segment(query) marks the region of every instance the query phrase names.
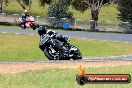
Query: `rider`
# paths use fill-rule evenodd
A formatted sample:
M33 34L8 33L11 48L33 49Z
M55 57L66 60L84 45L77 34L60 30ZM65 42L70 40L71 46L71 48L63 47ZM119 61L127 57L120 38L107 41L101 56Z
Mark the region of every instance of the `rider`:
M54 31L49 30L47 31L45 27L46 26L40 26L38 32L38 33L40 36L47 33L50 35L54 34L56 32ZM66 43L67 41L67 37L62 37L64 36L60 35L55 37L57 38L57 39L62 42Z
M56 32L49 30L48 32L45 27L46 26L40 26L38 32L38 33L40 36L41 38L44 34L48 34L51 35L55 33ZM64 42L64 44L67 43L67 38L62 36L62 35L58 36L55 36L56 39L62 42ZM57 44L54 45L60 49L64 50L63 47L61 47ZM67 52L66 50L65 52ZM52 43L51 42L51 44L52 44Z
M22 19L25 27L25 24L28 17L30 17L29 12L28 14L28 10L25 10L23 14L22 15Z

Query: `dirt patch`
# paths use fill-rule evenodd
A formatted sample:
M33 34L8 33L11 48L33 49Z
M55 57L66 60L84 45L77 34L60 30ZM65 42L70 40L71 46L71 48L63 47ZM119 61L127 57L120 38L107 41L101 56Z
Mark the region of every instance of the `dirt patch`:
M109 61L107 62L69 62L63 63L65 62L61 63L39 63L35 62L31 63L11 64L0 64L0 74L13 74L17 73L24 72L32 70L40 70L45 69L60 68L77 68L81 65L84 67L112 67L126 65L132 65L132 61Z

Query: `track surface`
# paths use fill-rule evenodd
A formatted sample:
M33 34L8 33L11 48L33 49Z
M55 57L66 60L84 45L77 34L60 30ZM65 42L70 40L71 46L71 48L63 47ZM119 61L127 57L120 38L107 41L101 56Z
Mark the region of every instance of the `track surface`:
M87 58L80 60L69 60L71 61L67 60L43 60L39 61L41 60L37 61L39 60L33 61L26 61L16 62L18 61L12 62L0 62L0 64L21 64L34 63L70 63L68 62L72 63L76 63L89 62L103 62L116 61L132 61L132 56L127 56L123 55L125 56L119 56L105 57L101 57L89 58L85 59Z
M111 33L100 33L86 32L82 32L76 31L78 32L72 31L61 31L57 33L71 37L76 37L85 38L83 39L88 38L89 38L101 40L109 40L113 41L120 42L132 43L132 34L125 34ZM34 30L21 30L10 28L0 28L0 32L4 33L8 33L23 34L33 35L37 34L37 30L33 31Z
M101 40L109 40L117 42L121 42L132 43L132 35L130 34L119 34L105 33L101 33L85 32L77 32L69 31L71 32L67 31L61 31L57 33L71 37L79 37L85 39L85 38L89 38ZM132 56L118 56L116 57L112 56L114 57L98 58L87 59L76 61L70 61L73 62L97 62L112 61L132 61ZM2 33L6 33L21 34L31 35L35 35L37 34L37 30L33 31L34 30L22 30L7 28L0 28L0 32ZM20 62L0 62L1 65L2 63L5 64L14 63L12 64L17 63L30 63L34 62L45 63L59 63L68 62L66 61L51 61L45 60L47 61L36 61Z

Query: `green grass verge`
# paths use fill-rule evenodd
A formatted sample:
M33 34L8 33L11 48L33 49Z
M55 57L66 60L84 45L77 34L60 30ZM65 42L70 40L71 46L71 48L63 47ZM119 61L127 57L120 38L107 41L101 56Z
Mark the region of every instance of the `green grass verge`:
M40 50L38 46L39 42L39 36L37 35L31 36L33 35L24 35L6 34L1 34L0 32L0 61L25 61L38 60L42 60L47 59L44 55L42 51ZM128 55L132 54L132 44L122 43L109 41L105 41L89 39L73 38L71 38L71 44L72 44L78 47L81 51L83 55L83 57L95 57L112 56L124 55Z
M87 84L83 86L78 85L76 81L76 77L77 71L76 69L48 69L50 70L35 71L31 71L23 73L21 73L10 75L0 75L0 88L130 88L132 87L132 83L128 84ZM97 68L87 68L86 73L89 74L128 74L132 75L132 70L131 68L132 66L119 66L117 67L113 67Z
M0 25L0 28L11 28L20 29L20 27L18 26L12 26L4 25Z
M99 17L99 21L112 21L116 22L120 20L117 19L117 13L119 13L117 9L117 5L113 4L108 5L104 6L103 6L100 11ZM40 16L46 16L48 9L49 5L45 5L45 7L40 7L39 2L39 0L32 0L32 7L30 11L30 14L35 16L39 15ZM18 3L14 0L14 1L9 4L9 5L4 8L4 12L7 13L11 14L12 12L12 14L17 13L22 14L23 12L23 10ZM91 16L90 18L90 11L89 9L82 13L83 12L77 11L76 10L72 8L72 5L69 9L69 11L73 12L73 17L77 19L88 20L90 20ZM17 5L17 9L16 7Z
M0 28L7 28L12 29L16 29L29 30L34 30L31 28L22 29L21 27L17 26L13 25L15 26L2 25L0 25Z

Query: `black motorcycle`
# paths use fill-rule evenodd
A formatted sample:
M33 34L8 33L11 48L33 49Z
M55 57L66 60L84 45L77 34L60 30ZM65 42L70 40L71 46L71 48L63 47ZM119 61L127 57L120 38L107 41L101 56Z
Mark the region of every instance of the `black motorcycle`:
M44 32L46 30L41 30L40 39L39 47L44 53L46 57L50 60L71 60L69 59L77 60L82 59L82 55L80 51L77 47L74 46L69 43L69 39L70 38L66 37L61 36L63 35L57 36L57 33L52 31Z

